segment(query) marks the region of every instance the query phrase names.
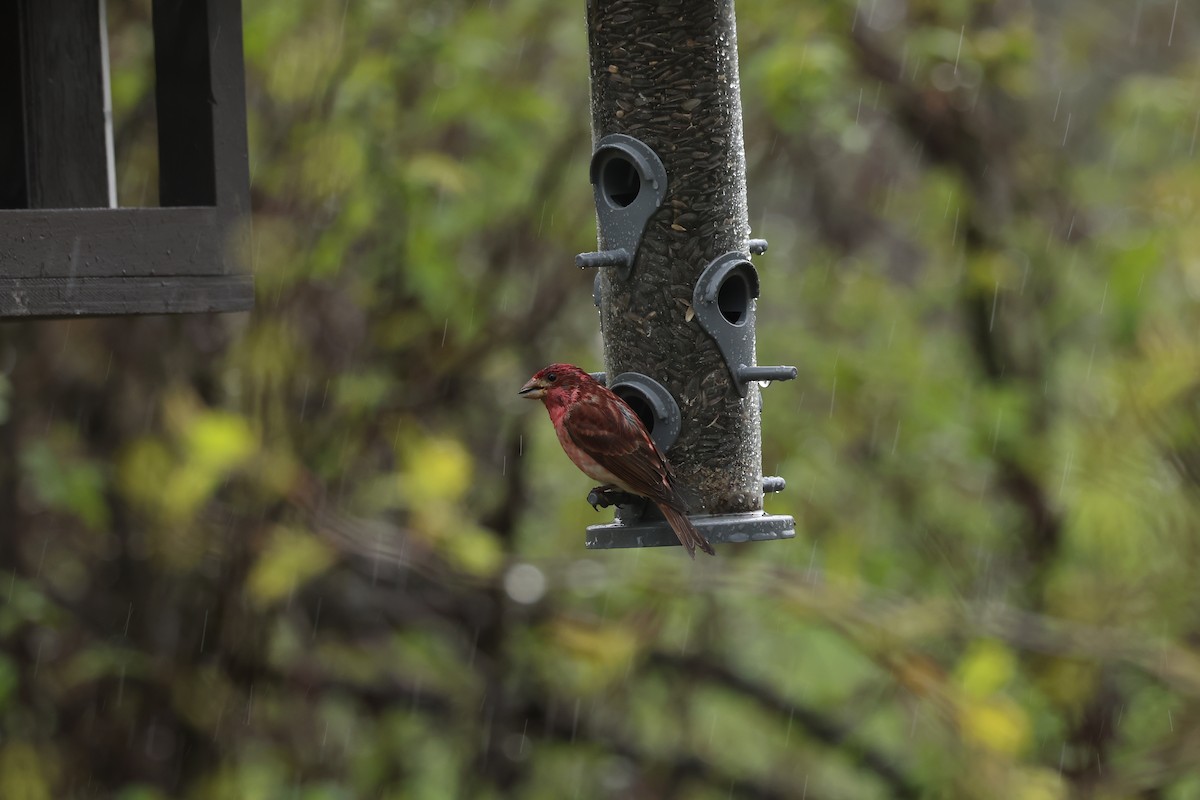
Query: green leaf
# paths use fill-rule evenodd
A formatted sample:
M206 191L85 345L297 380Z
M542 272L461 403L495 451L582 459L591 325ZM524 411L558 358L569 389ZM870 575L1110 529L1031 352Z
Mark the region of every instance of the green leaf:
M71 514L95 531L106 530L109 524L109 510L104 494L108 484L105 471L99 464L82 453L75 431L64 427L56 427L49 437L38 440L22 452L21 463L24 476L39 501L48 508Z
M330 547L310 533L299 529L279 526L272 531L247 580L247 586L252 598L261 605L270 605L284 598L324 572L335 562L335 555Z

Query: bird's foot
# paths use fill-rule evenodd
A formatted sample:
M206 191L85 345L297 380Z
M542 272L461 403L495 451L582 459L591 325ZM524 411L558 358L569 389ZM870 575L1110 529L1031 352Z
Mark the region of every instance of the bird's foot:
M609 484L595 487L588 493L587 500L596 511L615 505L619 507L626 505L634 500L632 496L613 485Z

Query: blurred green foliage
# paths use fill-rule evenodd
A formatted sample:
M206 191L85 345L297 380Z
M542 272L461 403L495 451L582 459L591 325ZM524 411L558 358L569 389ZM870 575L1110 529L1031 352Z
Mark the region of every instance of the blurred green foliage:
M737 4L752 226L773 245L760 263L759 350L765 363L798 363L800 379L765 391L764 471L789 480L768 509L797 517L794 542L726 547L693 565L677 551L585 552L582 528L597 519L541 412L513 394L531 371L554 359L600 368L589 277L572 267L573 254L593 247L586 33L582 3L261 2L244 8L254 240L244 258L257 276L258 308L245 317L27 323L3 328L0 423L0 798L676 798L1194 798L1200 731L1200 335L1199 11L1190 3L899 1ZM157 177L148 0L108 0L121 204L155 204Z

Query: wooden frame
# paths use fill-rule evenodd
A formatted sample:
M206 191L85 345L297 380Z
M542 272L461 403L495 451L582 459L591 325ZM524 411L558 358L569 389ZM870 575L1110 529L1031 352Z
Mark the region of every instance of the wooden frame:
M0 317L36 317L249 310L253 301L253 278L237 271L236 257L247 252L249 198L240 0L153 0L160 208L116 208L108 101L104 0L10 0L0 5Z

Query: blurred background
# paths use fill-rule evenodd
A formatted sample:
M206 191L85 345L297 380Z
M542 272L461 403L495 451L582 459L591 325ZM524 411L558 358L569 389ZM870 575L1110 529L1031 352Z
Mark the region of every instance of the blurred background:
M797 517L795 540L728 547L692 564L678 548L590 552L582 548L591 482L567 464L543 411L514 394L536 368L560 359L602 369L590 278L572 257L595 246L584 2L366 2L251 0L244 9L254 237L244 259L258 280L253 314L4 324L0 340L0 798L816 798L1200 798L1200 240L1200 7L1175 0L821 0L737 2L752 229L772 243L759 262L759 359L800 366L799 380L765 390L764 471L789 481L766 508ZM108 0L120 204L155 205L157 173L149 2Z

